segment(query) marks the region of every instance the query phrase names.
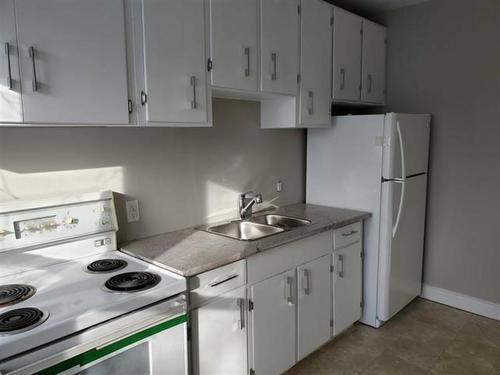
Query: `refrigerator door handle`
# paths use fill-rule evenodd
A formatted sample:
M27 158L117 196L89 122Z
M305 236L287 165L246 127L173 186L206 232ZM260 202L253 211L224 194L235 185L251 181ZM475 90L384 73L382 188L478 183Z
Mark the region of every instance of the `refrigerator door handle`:
M404 182L406 179L405 155L404 145L403 142L403 138L399 120L398 119L396 126L400 147L401 163L401 173L402 175L400 179L396 179L396 180Z
M392 237L395 238L399 225L401 216L402 214L402 210L405 197L406 182L403 180L400 181L392 181L395 183L401 184L401 194L400 199L397 216L394 224L392 233Z

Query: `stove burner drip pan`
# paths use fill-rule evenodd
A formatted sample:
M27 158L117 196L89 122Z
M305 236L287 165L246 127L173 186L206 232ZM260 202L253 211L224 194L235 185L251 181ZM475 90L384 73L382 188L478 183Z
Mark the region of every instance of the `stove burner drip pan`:
M112 277L105 282L105 287L112 291L119 292L132 292L143 291L151 288L157 285L161 281L161 277L156 274L148 272L128 272L126 273L122 273Z
M88 265L86 269L90 272L95 273L100 273L113 272L124 268L129 264L125 260L115 259L101 259L93 262Z
M0 335L21 333L34 328L44 322L48 318L48 314L36 308L30 307L24 308L14 309L6 312L0 315Z
M7 285L0 285L0 307L4 307L18 303L23 301L33 296L36 292L36 288L30 285L20 284L9 284Z

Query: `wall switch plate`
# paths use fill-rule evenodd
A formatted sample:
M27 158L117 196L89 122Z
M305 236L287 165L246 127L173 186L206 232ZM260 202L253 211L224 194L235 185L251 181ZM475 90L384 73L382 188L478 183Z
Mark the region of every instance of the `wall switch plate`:
M138 200L132 200L130 201L126 201L126 205L127 219L128 223L140 221L139 205Z

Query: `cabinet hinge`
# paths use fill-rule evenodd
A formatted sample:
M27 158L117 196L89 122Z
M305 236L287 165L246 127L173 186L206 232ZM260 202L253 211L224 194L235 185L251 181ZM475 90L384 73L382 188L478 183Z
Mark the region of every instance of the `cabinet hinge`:
M213 63L211 59L209 58L207 61L207 71L210 72L213 68Z
M297 76L297 83L300 84L301 82L301 76L299 73Z
M388 38L385 38L384 41L386 45L388 42Z
M187 339L189 342L192 338L192 329L191 327L187 327Z
M330 320L330 327L333 327L334 325L334 321L332 320Z
M253 311L254 309L254 302L251 300L249 300L248 303L248 307L249 311Z
M334 23L334 19L332 16L330 19L330 24L332 27Z
M251 375L255 375L255 370L252 368L249 369L249 374Z
M360 29L360 34L363 35L363 29Z
M132 114L133 110L133 103L131 99L128 99L128 113L131 114Z
M364 258L365 255L364 252L360 252L360 258Z
M299 5L298 4L297 9L298 14L301 14L301 5Z
M364 306L364 301L360 301L360 308L363 308Z
M330 272L333 273L334 271L334 266L332 265L330 265Z

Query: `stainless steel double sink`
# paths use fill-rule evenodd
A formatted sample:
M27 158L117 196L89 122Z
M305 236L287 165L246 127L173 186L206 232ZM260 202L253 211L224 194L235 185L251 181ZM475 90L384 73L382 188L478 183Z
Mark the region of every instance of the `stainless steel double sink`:
M267 214L265 215L256 216L246 220L240 220L212 226L204 228L207 232L243 241L251 241L260 239L297 228L309 225L312 223L310 220L275 214Z

